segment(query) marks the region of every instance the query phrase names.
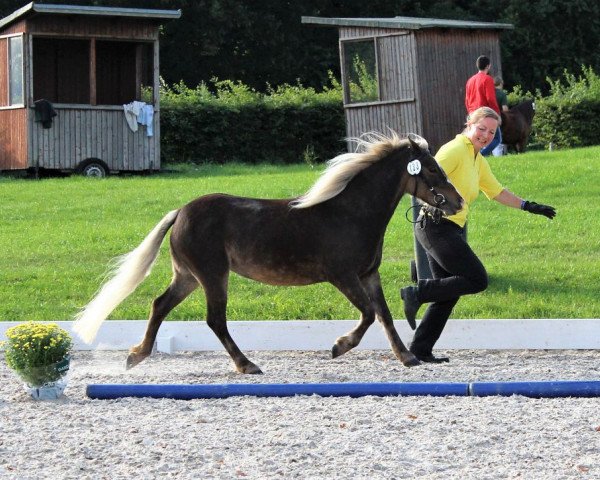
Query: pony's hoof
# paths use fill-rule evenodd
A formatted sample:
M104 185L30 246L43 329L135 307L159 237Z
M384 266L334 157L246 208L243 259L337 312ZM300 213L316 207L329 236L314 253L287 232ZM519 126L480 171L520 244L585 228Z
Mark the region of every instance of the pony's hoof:
M245 374L263 374L262 370L256 365L252 363L251 363L239 368L238 369L239 372Z
M354 347L350 345L348 341L343 338L345 337L340 337L340 339L338 339L334 345L331 350L332 355L332 359L340 356L346 353Z
M341 346L337 344L336 344L331 348L332 359L336 358L346 353L349 349Z
M401 361L405 367L411 367L420 365L420 361L415 355L410 352L407 352L402 355Z
M126 370L128 370L134 367L143 361L146 357L138 354L132 353L130 353L127 358L126 361Z

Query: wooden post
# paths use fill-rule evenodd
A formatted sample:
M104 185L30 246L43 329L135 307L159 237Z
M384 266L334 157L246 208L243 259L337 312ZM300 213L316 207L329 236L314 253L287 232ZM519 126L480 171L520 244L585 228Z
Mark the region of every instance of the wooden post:
M94 106L97 105L97 94L96 87L97 83L96 78L96 38L91 38L90 43L90 76L90 104Z
M135 48L135 81L136 89L135 94L136 100L141 101L142 99L142 93L141 91L143 74L142 69L142 65L143 45L138 43Z

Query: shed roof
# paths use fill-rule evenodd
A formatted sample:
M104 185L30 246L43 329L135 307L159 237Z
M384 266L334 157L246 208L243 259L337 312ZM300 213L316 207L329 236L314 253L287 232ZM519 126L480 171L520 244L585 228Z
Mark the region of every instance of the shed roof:
M17 10L10 15L0 20L0 29L17 20L39 13L47 14L68 15L100 16L123 17L128 17L154 19L178 19L181 15L181 10L169 10L126 8L105 7L97 6L82 6L51 4L41 4L32 2Z
M332 18L303 16L300 21L305 24L310 24L343 27L364 27L387 28L417 30L421 29L436 28L469 29L490 29L494 30L513 29L513 24L456 20L396 16L391 18Z

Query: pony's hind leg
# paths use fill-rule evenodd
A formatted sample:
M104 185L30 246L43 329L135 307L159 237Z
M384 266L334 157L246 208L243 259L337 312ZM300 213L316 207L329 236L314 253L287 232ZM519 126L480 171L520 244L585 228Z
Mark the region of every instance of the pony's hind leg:
M131 348L126 361L126 368L129 369L138 364L151 354L152 350L160 325L169 312L185 299L191 293L198 287L199 283L189 272L176 271L171 283L165 292L160 296L154 300L149 321L146 330L144 337L141 343Z

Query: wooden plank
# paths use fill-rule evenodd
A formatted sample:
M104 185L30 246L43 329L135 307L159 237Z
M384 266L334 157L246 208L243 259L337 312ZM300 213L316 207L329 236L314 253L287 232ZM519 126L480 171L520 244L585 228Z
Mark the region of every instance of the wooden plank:
M154 107L155 111L158 111L160 107L160 94L159 96L160 88L160 72L159 68L160 64L159 53L159 41L155 40L153 43L153 99Z
M154 152L153 161L155 170L160 170L162 167L160 160L160 111L154 111Z
M141 87L143 76L142 69L142 65L143 45L138 43L135 47L135 96L137 100L141 100Z
M8 45L8 40L4 38L0 40L0 106L8 106L9 104L8 91L9 93L9 68Z
M53 35L74 38L88 38L92 37L128 40L141 40L152 41L158 38L158 22L136 19L91 18L79 17L75 22L65 16L53 16L41 15L28 20L28 32L34 34L48 36Z
M135 155L136 161L136 168L139 170L143 170L144 166L144 153L145 147L144 149L146 134L146 127L141 125L140 124L137 134L137 138Z
M112 165L114 165L113 154L113 150L114 146L112 140L112 131L113 131L116 112L112 112L104 111L103 116L107 118L106 124L102 123L102 134L101 136L102 146L107 146L102 149L103 160L109 165L112 171Z
M52 126L49 133L51 136L52 141L53 139L51 150L52 148L52 154L55 159L55 162L63 168L69 168L64 162L64 158L60 154L61 141L60 132L60 120L57 112L57 116L53 120Z
M81 144L82 141L81 136L81 112L75 109L73 117L73 122L72 126L74 131L74 138L75 156L77 163L79 163L84 160L82 153Z
M115 129L114 134L116 137L116 141L114 145L114 159L116 165L124 161L123 150L123 136L124 132L123 128L127 128L125 119L123 114L119 117L121 121L115 121Z
M90 101L90 105L97 105L97 93L96 89L97 81L96 75L97 71L96 54L96 38L90 38L90 49L89 60L90 64L89 79Z
M122 125L122 139L121 158L119 163L122 164L126 161L129 162L130 160L129 143L130 136L132 132L128 126L126 120Z

